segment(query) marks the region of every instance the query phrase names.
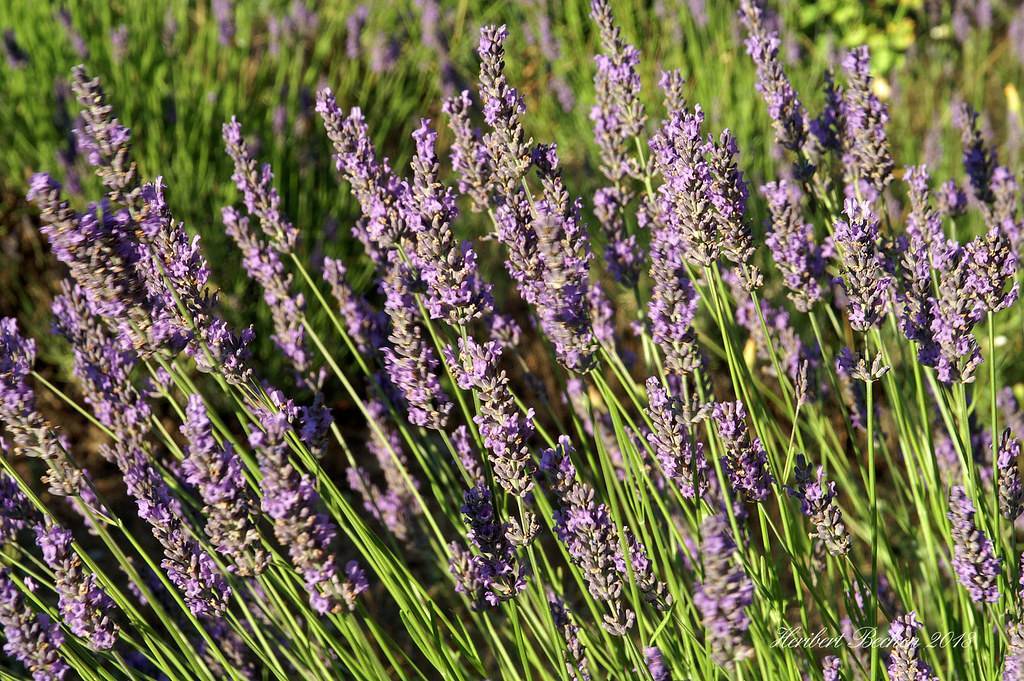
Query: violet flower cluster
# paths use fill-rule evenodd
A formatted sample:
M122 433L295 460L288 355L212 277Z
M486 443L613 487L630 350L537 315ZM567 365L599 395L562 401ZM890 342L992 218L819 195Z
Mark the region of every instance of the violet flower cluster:
M204 503L205 529L207 535L219 552L231 559L239 576L250 576L262 573L269 563L269 556L261 544L261 538L252 516L257 504L247 489L241 460L229 442L219 444L215 438L202 396L194 394L189 396L181 429L188 442L187 457L182 463L185 480L196 488Z
M733 491L743 499L752 502L764 502L770 494L773 478L768 468L767 455L759 438L751 438L746 425L746 411L742 402L717 402L712 408L712 416L716 424L725 449L723 460L726 474Z
M288 411L295 409L291 405L285 403L277 413L264 412L261 416L262 430L256 428L250 433L249 442L257 454L262 476L260 487L262 494L261 508L274 522L274 532L279 543L286 548L292 563L303 577L311 606L320 614L354 609L358 595L368 588L366 577L358 563L351 561L342 568L338 566L334 547L337 530L331 518L320 508L321 501L310 477L295 469L289 459L286 437L288 430Z
M85 640L90 649L97 651L110 650L118 638L119 628L113 619L116 613L114 603L99 584L96 575L87 572L80 558L72 547L72 537L69 531L57 525L36 525L36 536L45 562L53 571L61 616L71 633Z
M950 509L948 516L950 521L954 548L953 566L959 583L967 589L971 599L977 602L996 602L999 598L998 579L1001 572L1001 559L996 557L993 543L976 524L974 504L961 486L955 486L950 490L949 501Z
M704 521L701 530L702 541L700 554L703 565L703 579L694 593L694 603L700 612L706 635L710 642L713 658L720 664L728 666L751 656L753 651L746 639L745 634L751 623L746 611L753 601L753 584L738 561L736 544L724 514L708 516Z
M478 606L484 603L494 607L513 598L526 588L526 565L518 561L515 554L516 544L509 538L513 526L499 520L490 492L484 484L467 491L464 495L464 503L461 509L468 529L467 540L476 552L466 551L456 543L451 546L452 556L450 568L456 580L456 590L467 595Z
M704 452L704 444L694 436L694 426L703 416L688 403L664 387L656 377L650 377L646 385L649 404L648 414L653 424L652 430L647 437L657 456L663 474L675 484L684 498L694 500L703 498L708 486L711 468Z
M445 352L448 364L452 367L457 384L464 390L474 390L480 401L479 413L474 418L485 446L489 450L491 468L496 481L508 493L521 498L533 488L536 467L529 451L528 443L533 434L534 411L531 407L524 413L520 412L510 388L508 375L499 366L501 347L497 342L477 343L471 338L459 339L458 357L450 347Z
M6 568L0 571L0 621L5 641L3 645L4 652L23 664L35 681L62 681L71 669L59 654L65 641L59 626L44 614L38 614L26 605L20 592L13 582Z

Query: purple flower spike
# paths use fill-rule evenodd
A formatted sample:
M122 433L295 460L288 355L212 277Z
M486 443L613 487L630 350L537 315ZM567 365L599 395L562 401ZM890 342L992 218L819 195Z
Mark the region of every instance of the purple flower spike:
M549 606L555 626L559 629L566 646L564 653L565 665L570 681L590 681L591 677L589 670L585 649L579 637L579 626L575 624L564 602L554 593L548 592L548 598Z
M843 60L843 68L846 74L848 83L844 99L844 174L848 195L872 202L891 182L894 163L885 129L889 116L887 108L872 91L869 52L865 45L849 51Z
M637 68L641 53L634 47L624 42L607 0L592 0L590 13L599 30L602 53L595 57L597 69L594 79L596 102L590 113L595 137L601 156L601 171L617 187L625 176L635 176L639 171L637 163L630 153L634 139L642 132L646 118L640 98L641 83Z
M1024 511L1024 483L1021 479L1018 462L1020 457L1021 449L1020 441L1007 428L1002 434L997 451L996 464L998 471L998 492L1000 513L1012 523L1016 521Z
M321 510L321 500L310 477L300 473L290 464L285 436L288 427L286 413L282 411L275 414L265 413L260 417L264 430L254 429L248 438L257 455L261 472L262 509L273 520L275 535L279 543L286 548L293 565L303 577L312 607L320 614L354 609L356 596L366 589L366 580L357 566L343 574L336 562L336 552L333 547L338 530L329 516Z
M825 480L823 468L818 467L816 475L801 453L797 458L795 470L795 484L787 489L790 495L799 500L802 512L815 527L810 537L816 538L823 543L830 554L838 556L845 555L849 552L850 538L842 519L842 515L836 500L835 482Z
M259 574L266 568L270 558L261 545L259 532L251 518L255 503L247 488L242 469L242 462L229 443L220 446L215 440L203 400L199 395L190 395L186 408L186 418L181 430L188 441L188 457L181 463L186 481L197 488L204 503L203 515L206 519L205 531L216 548L231 559L239 575L248 576Z
M753 584L736 558L736 545L725 516L719 514L705 518L701 530L701 555L704 571L704 578L697 588L694 597L694 602L700 612L706 635L710 640L713 659L721 665L729 666L752 655L753 650L744 638L750 621L745 609L753 603Z
M800 312L808 312L822 297L822 288L820 282L825 270L825 262L820 245L815 241L813 225L805 221L802 212L802 193L796 185L785 180L763 185L760 192L766 197L771 218L770 225L771 229L766 241L776 264L782 273L788 296Z
M279 253L286 255L293 252L297 239L298 233L296 229L280 211L280 197L273 183L273 173L269 164L260 165L251 153L243 138L241 125L233 116L231 121L223 125L223 136L227 153L234 163L234 172L232 179L242 194L247 212L258 219L261 228Z
M762 502L768 498L773 479L768 469L766 453L759 438L751 438L747 429L745 408L742 403L736 402L716 403L712 410L712 415L718 427L719 434L725 447L725 455L724 462L727 475L735 493L747 501Z
M623 588L627 570L625 561L620 551L618 535L606 504L596 502L594 489L579 480L570 457L574 451L567 436L561 436L557 446L542 453L541 467L551 482L551 487L560 504L554 514L555 534L566 546L569 555L582 572L590 594L595 600L606 603L608 609L603 618L604 628L613 636L625 636L635 623L635 613L627 607L623 599Z
M834 240L841 250L841 281L849 301L849 318L851 327L861 332L880 324L892 296L894 280L886 271L884 259L879 247L879 222L868 203L847 198L844 208L845 220L836 220Z
M656 453L663 473L678 486L683 498L692 499L701 499L707 490L710 468L704 453L704 445L693 437L693 425L700 416L679 398L664 388L655 376L647 380L646 387L650 406L648 412L654 427L647 437Z
M526 137L520 118L525 111L525 104L516 89L510 86L504 73L505 57L504 43L508 35L507 27L488 25L481 28L477 52L480 60L479 88L485 121L491 130L483 135L483 144L487 154L493 164L493 181L496 190L503 196L511 196L519 192L522 179L529 167L532 140Z
M403 395L407 403L409 421L414 424L437 430L445 428L452 404L440 385L438 377L439 362L432 345L423 338L424 332L422 325L417 321L419 313L409 282L412 275L405 265L396 261L382 283L386 295L385 308L391 322L390 346L382 349L386 369L391 382Z
M465 492L462 510L468 528L467 539L478 553L472 555L459 549L453 558L452 569L458 580L457 590L473 598L476 608L485 604L494 607L513 598L527 587L525 565L517 564L514 547L507 537L509 526L499 521L488 489L482 485ZM471 591L465 588L470 585L474 587Z
M37 409L34 391L28 382L35 359L35 342L20 335L16 319L3 317L0 321L0 421L12 438L15 450L22 454L41 459L47 463L49 469L44 478L53 494L61 496L76 496L83 487L83 475L69 460L65 450L66 446L53 427Z
M649 647L644 649L643 653L648 672L654 681L672 681L671 671L666 663L660 650L656 647Z
M469 243L455 239L451 226L458 214L454 194L439 181L439 165L435 151L436 135L425 118L413 136L416 142L416 152L412 164L414 179L403 210L406 223L416 235L416 260L422 277L427 285L425 305L432 319L443 319L453 326L463 325L490 312L493 305L489 285L478 275L476 254Z
M62 681L70 669L60 656L59 650L65 641L59 626L43 614L37 614L26 605L22 596L5 569L0 572L0 620L5 640L3 647L4 652L23 664L35 681Z
M334 147L337 171L348 181L366 220L365 231L374 249L386 250L397 245L405 235L406 227L400 209L410 188L393 174L387 159L378 160L364 117L358 107L352 108L348 116L343 115L331 90L326 88L318 93L316 110L322 117L327 134Z
M741 0L740 18L747 30L746 49L756 65L758 79L757 88L766 102L779 144L785 148L798 153L802 150L807 135L806 112L782 67L778 54L781 43L777 33L769 28L765 20L764 11L758 0Z
M86 571L81 559L72 548L72 537L70 532L56 525L37 525L36 537L46 563L54 572L55 584L59 599L58 604L62 619L72 633L84 639L90 648L96 651L108 650L113 647L117 639L119 627L112 619L115 609L114 603L98 583L96 576Z
M994 198L991 186L993 175L998 164L996 152L985 144L978 122L979 115L968 103L960 102L953 107L953 124L960 132L963 150L962 155L963 165L969 180L972 199L982 204L991 204Z
M950 508L948 515L951 525L954 547L953 565L959 581L968 591L972 600L976 602L995 602L999 599L998 580L1001 570L1001 559L995 557L993 543L977 526L974 519L975 511L973 503L961 486L955 486L951 489L949 498Z
M449 118L449 125L454 138L451 149L451 160L452 168L459 176L459 192L470 196L472 210L477 213L486 211L490 201L491 179L493 172L490 158L481 138L479 131L473 127L470 117L472 102L469 91L464 90L459 94L448 98L443 105L443 111Z
M921 623L917 620L916 613L912 611L906 615L894 619L890 626L889 635L892 645L888 670L889 678L893 681L938 681L938 678L931 669L920 657L918 650L920 644L918 633L922 628Z
M458 358L450 349L445 352L459 387L476 391L480 400L479 414L473 419L480 426L480 433L489 452L494 475L499 485L510 494L522 497L533 488L535 467L527 443L533 434L533 413L530 409L525 415L520 413L508 385L509 380L504 370L499 369L498 365L501 355L501 347L496 341L479 345L470 338L460 339Z

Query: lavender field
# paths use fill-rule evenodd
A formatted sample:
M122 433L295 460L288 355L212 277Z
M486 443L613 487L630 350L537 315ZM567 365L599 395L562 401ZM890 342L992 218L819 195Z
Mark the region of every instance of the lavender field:
M341 12L293 1L271 24L249 3L218 0L156 8L126 3L121 24L90 2L44 8L38 15L63 27L61 48L28 20L5 31L0 196L0 259L9 291L0 300L0 678L38 681L508 679L1017 681L1024 674L1024 483L1019 466L1024 423L1024 309L1018 299L1024 241L1019 83L1024 61L1024 11L1011 4L878 2L850 21L828 3L690 2L671 11L627 2L415 3L421 40L403 49L411 13L346 5ZM212 66L196 87L158 94L181 61ZM57 109L43 126L32 83L57 68ZM166 32L141 47L139 27L160 19ZM109 28L98 53L88 22ZM648 55L642 24L660 24ZM155 73L149 95L134 69ZM252 93L280 92L272 108Z

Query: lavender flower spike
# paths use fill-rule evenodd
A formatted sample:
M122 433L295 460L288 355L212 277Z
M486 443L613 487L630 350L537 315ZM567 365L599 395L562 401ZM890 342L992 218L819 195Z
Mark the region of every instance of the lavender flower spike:
M849 301L849 318L851 327L860 331L865 331L880 323L891 298L894 281L885 269L883 258L878 245L879 233L879 223L868 203L852 199L846 199L844 209L846 220L836 220L834 239L841 250L841 281Z
M490 492L484 484L465 492L462 510L468 529L467 538L479 553L469 558L469 568L474 576L475 591L470 594L478 604L485 602L493 607L511 599L524 590L526 586L525 565L516 565L514 547L507 537L509 527L498 520ZM463 576L459 584L464 587L466 583Z
M751 438L746 425L746 413L743 404L738 402L716 403L711 411L726 451L724 461L727 475L734 491L749 502L762 502L768 498L773 479L767 465L767 456L759 438Z
M780 41L777 33L769 29L765 20L764 11L757 0L741 0L740 18L747 30L746 49L756 65L758 79L757 88L767 103L769 115L772 119L779 145L794 152L801 152L807 136L806 112L789 80L784 72L778 56Z
M788 489L789 493L800 501L802 513L809 518L815 529L810 535L821 541L832 555L847 555L850 545L850 538L842 519L841 511L835 501L835 483L831 481L826 482L823 469L818 467L816 477L811 466L806 461L802 455L798 455L795 470L795 485Z
M646 118L640 96L641 83L636 68L640 60L640 53L635 47L624 42L607 0L592 0L590 14L599 29L602 53L595 57L597 69L594 79L596 102L590 113L596 141L600 152L602 173L618 187L623 177L635 175L639 170L637 162L629 152L633 139L642 132Z
M18 330L17 321L12 318L2 318L0 322L0 422L12 437L15 450L25 455L40 458L47 463L49 470L44 479L48 482L50 491L61 496L71 496L77 494L83 485L82 473L69 462L65 449L65 445L52 426L36 408L35 394L28 381L35 358L35 342L22 336Z
M747 201L749 192L742 173L739 169L737 159L739 151L733 134L728 130L724 130L716 144L710 145L708 163L710 174L708 193L714 216L717 222L722 255L739 266L740 280L746 290L754 290L761 285L762 278L756 267L750 263L754 250L751 231L747 219Z
M824 274L825 264L821 247L815 242L813 225L805 221L802 214L802 194L798 186L785 180L762 185L761 192L766 198L771 219L771 229L766 241L775 262L782 274L788 297L799 311L807 313L822 296L821 278Z
M312 607L321 614L354 609L356 596L366 589L366 580L357 564L346 567L347 577L341 573L332 547L337 531L331 518L320 509L320 498L310 478L298 472L290 463L285 438L287 423L285 411L276 414L264 413L261 418L265 431L254 429L249 439L258 457L261 473L262 508L274 522L274 531L279 543L287 549L292 563L303 577Z
M566 646L564 658L566 668L570 681L590 681L591 677L589 671L584 647L579 637L579 626L574 623L565 604L556 594L548 592L548 601L554 623L561 633Z
M530 164L530 149L533 141L526 137L520 118L525 111L525 106L519 93L509 85L504 72L504 43L508 34L506 26L482 26L477 50L480 60L480 95L483 106L485 122L492 129L483 136L484 147L493 164L493 183L502 196L511 196L519 191L520 183Z
M442 108L444 113L449 117L449 125L454 138L451 148L451 160L452 168L459 176L459 192L470 197L473 211L479 213L487 210L489 204L491 176L493 171L490 158L481 140L479 131L474 128L470 119L472 104L469 91L463 90L460 94L452 96L445 101Z
M26 603L5 569L0 571L0 622L5 640L3 647L4 652L22 663L35 681L62 681L70 668L60 657L59 650L65 641L59 626L43 614L36 614Z
M918 651L920 644L918 633L922 627L921 623L917 620L916 612L912 611L906 615L894 619L890 625L889 638L892 642L888 670L889 678L893 681L938 681L938 678L931 669L920 657Z
M440 364L431 344L424 340L422 326L417 320L419 313L410 285L412 272L395 257L390 270L383 282L383 288L386 295L385 309L391 321L391 345L382 349L386 370L391 381L401 392L407 403L409 421L414 424L437 430L445 428L452 404L440 385L437 371Z
M459 339L459 354L457 358L451 349L446 349L446 356L459 387L466 390L473 389L479 394L480 404L479 414L473 419L480 427L481 435L490 453L493 472L498 484L510 494L521 497L533 488L535 467L527 445L533 433L533 413L531 408L525 415L520 413L509 387L509 380L504 370L497 368L502 353L498 342L490 342L480 345L470 338Z
M186 408L186 417L181 429L188 442L188 455L181 465L187 481L197 488L204 503L203 515L206 519L205 531L218 550L231 559L239 575L246 576L260 574L268 565L269 557L261 545L259 532L250 516L256 505L247 489L240 459L228 442L221 446L214 438L202 397L194 394L189 396Z
M847 76L848 84L844 99L844 111L843 160L845 167L844 175L849 196L855 196L872 202L891 182L894 163L885 129L889 117L887 108L872 91L868 47L862 46L850 51L843 59L843 68Z
M720 664L729 666L752 655L754 651L745 640L744 633L749 628L749 619L745 610L753 603L753 584L741 565L736 562L736 546L724 514L719 514L705 518L701 530L701 554L704 570L704 578L694 594L694 602L701 614L706 636L710 639L713 659Z
M658 378L650 377L646 385L649 402L648 413L654 426L647 436L658 457L663 473L678 486L683 497L690 500L702 498L707 490L710 468L704 453L704 445L693 437L692 426L697 417L681 399L664 388Z
M70 531L55 525L38 525L36 529L37 540L46 563L54 572L55 584L59 599L59 609L63 620L72 633L84 639L90 648L96 651L110 650L116 642L119 630L118 625L112 621L114 603L98 584L96 576L86 571L79 556L72 548L72 537Z
M953 566L959 581L968 591L974 602L995 602L999 599L998 580L1001 570L1001 560L995 556L993 543L976 525L974 520L975 512L974 505L962 487L956 485L951 489L949 498L950 510L948 517L951 523L954 548Z
M223 125L223 136L228 154L234 162L234 173L231 177L242 194L247 212L258 219L262 229L276 249L283 255L293 252L298 234L296 229L280 211L280 197L273 184L273 174L270 164L259 165L250 152L243 138L241 125L234 116L231 121Z
M489 286L478 275L476 254L468 242L456 240L451 227L458 214L454 194L439 181L439 164L435 150L437 134L425 118L413 135L416 145L416 153L412 162L414 178L403 213L412 232L416 233L416 260L427 287L425 305L432 319L444 319L453 326L463 325L489 312L493 305Z
M1020 442L1007 427L1002 434L997 451L996 464L998 471L998 492L1000 513L1012 523L1024 512L1024 483L1021 479L1018 462L1021 454L1021 447Z
M991 185L994 173L999 162L995 150L987 146L978 125L978 112L965 102L961 102L953 107L953 124L960 132L963 149L962 154L963 165L969 179L971 195L980 204L991 204L994 198Z
M635 613L627 607L622 598L626 566L620 551L616 529L606 504L596 502L593 488L579 481L571 457L573 449L567 436L561 436L556 447L543 452L541 467L551 481L552 490L558 499L560 508L554 512L555 533L566 546L571 559L582 571L590 594L595 600L606 603L609 611L603 616L603 626L613 636L624 636L635 623Z

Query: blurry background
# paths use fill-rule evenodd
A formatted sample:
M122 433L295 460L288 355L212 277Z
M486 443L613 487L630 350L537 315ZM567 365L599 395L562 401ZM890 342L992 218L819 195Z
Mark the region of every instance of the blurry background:
M30 173L44 169L59 178L76 199L99 195L97 181L77 151L71 134L78 110L66 82L72 65L83 62L101 80L122 121L133 129L135 155L143 177L165 176L174 213L200 234L230 321L255 323L262 339L258 351L270 374L278 357L269 340L269 316L258 293L241 271L238 253L220 224L220 207L237 198L221 137L221 123L237 114L261 160L272 163L288 214L302 232L302 249L315 265L323 253L348 257L356 285L368 286L367 268L358 268L359 247L348 234L357 210L333 170L328 142L313 108L317 88L331 86L343 107L362 106L377 144L398 168L405 168L419 116L437 118L444 146L449 140L440 108L443 96L474 85L477 65L474 51L479 27L487 22L509 24L509 77L527 98L526 130L538 141L556 140L570 189L589 203L599 181L589 119L596 40L586 0L342 2L307 0L172 0L165 2L124 0L12 1L0 3L5 58L0 66L0 315L16 315L40 341L43 360L59 365L67 360L56 342L48 342L49 299L62 273L41 239L23 198ZM963 98L983 112L984 126L1003 163L1018 173L1021 147L1020 103L1017 90L1024 62L1024 10L1017 2L880 0L870 2L777 0L768 4L781 24L788 73L811 112L821 108L823 74L847 46L870 45L879 96L888 100L893 117L889 130L898 165L926 162L938 180L961 176L958 138L950 120L951 104ZM661 68L680 68L688 81L687 96L704 107L711 131L729 127L737 134L743 166L753 187L770 178L776 156L765 106L754 88L754 68L743 47L735 2L694 0L612 1L627 40L639 46L648 110L654 120L662 114L655 81ZM467 233L480 234L484 224L467 211L460 224Z

